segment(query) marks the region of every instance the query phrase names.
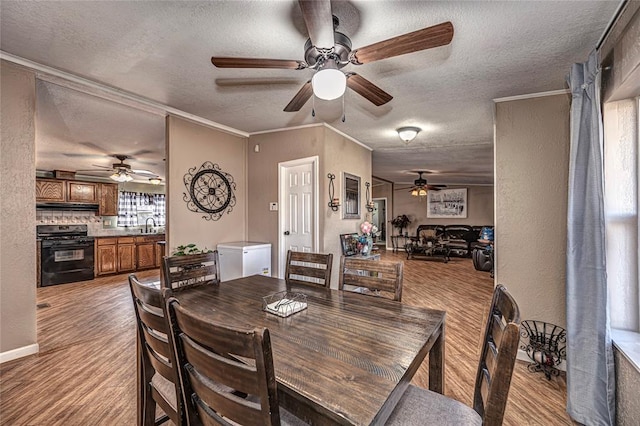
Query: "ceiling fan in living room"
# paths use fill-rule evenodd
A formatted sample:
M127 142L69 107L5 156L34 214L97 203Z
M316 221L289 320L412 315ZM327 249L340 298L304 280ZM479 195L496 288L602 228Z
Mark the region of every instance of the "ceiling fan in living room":
M416 171L419 175L418 179L414 180L414 185L409 187L401 188L397 188L396 190L408 190L412 196L421 197L425 197L429 191L439 191L444 188L446 188L446 185L429 185L426 179L425 180L422 176L423 173L429 173L424 171Z
M391 100L392 96L362 76L354 72L346 72L341 69L348 65L360 65L388 58L446 45L451 42L454 31L452 22L445 22L359 48L353 50L351 40L346 35L336 30L340 20L332 13L330 0L298 0L309 36L304 47L304 60L296 60L220 57L214 56L210 59L215 67L222 68L251 68L262 69L267 68L301 70L310 69L315 71L313 77L306 82L284 109L285 113L299 111L312 95L324 100L332 100L341 97L348 87L377 106L385 104Z

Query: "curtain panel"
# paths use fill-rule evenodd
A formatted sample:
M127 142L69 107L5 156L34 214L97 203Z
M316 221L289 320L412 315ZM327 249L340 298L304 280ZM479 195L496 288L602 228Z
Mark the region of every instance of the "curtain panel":
M567 411L574 420L586 425L613 425L615 421L615 383L613 351L611 344L605 262L605 236L602 151L603 147L602 118L599 95L600 91L600 74L598 56L594 50L586 63L573 64L568 80L572 95L570 122L571 133L568 206L566 299L567 303Z

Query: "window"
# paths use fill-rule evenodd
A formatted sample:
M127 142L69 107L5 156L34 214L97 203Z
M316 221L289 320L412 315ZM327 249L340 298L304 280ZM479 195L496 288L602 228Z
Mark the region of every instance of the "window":
M165 226L165 194L160 194L138 193L122 191L119 193L118 216L117 225L124 227L133 227L143 225L146 218L151 217L154 219L156 226Z
M638 137L640 130L639 124L640 98L606 103L603 108L604 128L604 172L605 190L606 264L611 316L611 327L640 332L640 295L638 254L639 250L638 218L639 174L640 151Z

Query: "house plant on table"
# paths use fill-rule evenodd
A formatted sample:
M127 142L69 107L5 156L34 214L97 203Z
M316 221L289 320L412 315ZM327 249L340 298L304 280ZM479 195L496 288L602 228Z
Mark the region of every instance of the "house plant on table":
M391 223L394 227L399 229L399 235L403 235L403 229L407 228L407 227L411 222L411 221L407 215L400 215L395 218L391 220Z
M199 249L196 244L192 243L188 243L190 244L176 246L178 247L172 252L172 256L190 256L194 255L212 253L213 251L205 247L204 249ZM183 270L194 270L200 268L205 265L201 263L193 263L179 267Z
M360 249L362 255L369 255L373 247L373 235L378 232L378 228L374 225L367 221L364 221L360 226L361 231L362 235L358 237L358 245Z

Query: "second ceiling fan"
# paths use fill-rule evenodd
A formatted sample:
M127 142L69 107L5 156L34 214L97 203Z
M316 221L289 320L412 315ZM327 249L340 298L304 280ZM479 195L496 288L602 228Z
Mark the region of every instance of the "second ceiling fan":
M362 76L353 72L342 72L342 68L349 64L360 65L396 56L446 45L451 42L454 31L452 22L446 22L382 41L360 48L352 49L351 40L344 34L335 30L339 23L338 18L332 15L330 0L298 0L308 32L309 38L304 46L305 52L304 61L296 60L219 57L211 57L212 64L220 68L267 68L300 70L311 69L316 71L312 79L306 82L284 109L285 113L299 111L312 95L325 100L331 100L341 97L347 86L377 106L383 105L391 100L392 96Z

